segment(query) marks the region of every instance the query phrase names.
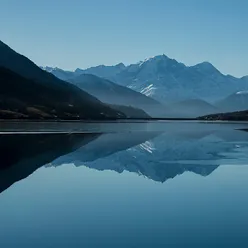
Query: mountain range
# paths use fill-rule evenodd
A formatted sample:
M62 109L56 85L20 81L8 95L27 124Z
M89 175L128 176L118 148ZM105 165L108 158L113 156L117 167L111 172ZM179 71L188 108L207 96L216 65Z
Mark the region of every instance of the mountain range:
M86 69L77 69L73 72L66 72L57 68L50 68L50 72L64 80L70 79L81 74L92 74L109 80L120 85L125 86L151 97L158 101L165 104L190 99L200 99L213 103L238 91L243 91L248 89L248 77L237 78L230 75L224 75L209 62L200 63L194 66L187 66L179 62L164 55L159 55L134 64L126 66L122 63L114 66L104 66L104 65L93 67ZM43 69L48 70L48 68Z
M102 65L85 69L77 69L74 71L63 71L62 69L49 67L43 67L43 69L53 74L57 77L76 85L106 103L113 104L129 105L133 107L142 109L152 117L185 118L193 118L207 115L248 109L248 94L244 94L248 88L248 76L237 78L230 75L224 75L209 62L205 62L192 66L188 66L169 58L165 55L161 55L133 64L126 66L122 63L112 66L108 66Z

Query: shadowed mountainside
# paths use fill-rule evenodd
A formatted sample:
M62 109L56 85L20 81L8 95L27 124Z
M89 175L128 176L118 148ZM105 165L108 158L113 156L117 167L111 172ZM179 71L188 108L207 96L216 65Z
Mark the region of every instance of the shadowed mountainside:
M106 118L107 113L109 117L114 116L118 117L118 112L107 106L98 103L95 105L88 106L88 108L83 109L82 106L69 104L66 97L58 92L55 86L51 88L46 85L23 77L7 69L0 67L0 81L1 85L0 96L0 105L1 103L0 116L1 119L95 119ZM119 114L119 117L123 116L123 114ZM106 114L98 113L101 111Z
M25 113L18 113L18 105L21 104L20 108L24 107L25 103L23 99L27 98L29 105L25 107L32 108L26 111L42 118L47 117L51 118L72 119L88 119L125 118L124 114L115 110L111 109L108 105L104 104L94 97L75 86L67 82L60 80L53 75L41 69L26 57L17 53L5 44L0 41L0 87L0 101L5 105L5 109L1 108L1 118L9 117L12 118L26 117ZM36 96L38 101L34 101ZM45 112L49 110L49 113Z
M114 83L109 80L92 75L88 74L83 74L73 78L68 81L74 84L83 90L96 97L103 102L108 104L117 105L121 105L144 110L148 114L153 117L161 116L159 117L165 116L165 112L164 108L165 108L162 104L155 100L131 89Z

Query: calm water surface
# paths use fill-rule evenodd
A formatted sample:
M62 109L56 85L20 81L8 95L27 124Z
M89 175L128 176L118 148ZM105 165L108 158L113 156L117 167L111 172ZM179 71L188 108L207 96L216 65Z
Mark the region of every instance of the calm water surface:
M28 248L59 247L177 247L248 247L248 137L248 124L166 123L114 124L107 126L87 126L87 132L82 132L78 127L70 126L68 134L61 126L58 133L51 132L44 134L46 127L33 126L32 133L25 133L13 134L10 128L7 134L1 133L0 139L0 248L22 247ZM35 133L36 129L42 129L42 133Z

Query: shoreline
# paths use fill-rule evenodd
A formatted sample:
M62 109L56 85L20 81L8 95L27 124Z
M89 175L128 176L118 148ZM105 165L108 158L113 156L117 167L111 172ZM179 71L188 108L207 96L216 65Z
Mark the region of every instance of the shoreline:
M207 120L195 118L134 118L130 119L120 119L94 120L86 120L88 119L82 120L50 120L30 119L26 120L22 119L0 119L0 124L9 123L23 123L21 124L28 123L55 123L85 123L138 123L159 122L181 122L181 123L185 122L190 123L190 122L195 123L241 123L247 123L248 125L248 120L210 120L212 119Z

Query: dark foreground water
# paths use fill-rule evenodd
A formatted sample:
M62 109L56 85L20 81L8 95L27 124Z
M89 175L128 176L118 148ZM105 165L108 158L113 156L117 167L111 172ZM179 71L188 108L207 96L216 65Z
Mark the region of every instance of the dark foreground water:
M13 134L13 127L7 134L1 133L0 141L0 248L22 247L29 248L120 247L248 247L248 133L246 124L169 123L112 124L106 128L102 125L93 127L87 126L87 132L81 132L71 124L70 134L58 127L59 133L44 133L47 129L42 127L43 133L35 133L35 129L41 129L37 124L29 134L25 133Z

